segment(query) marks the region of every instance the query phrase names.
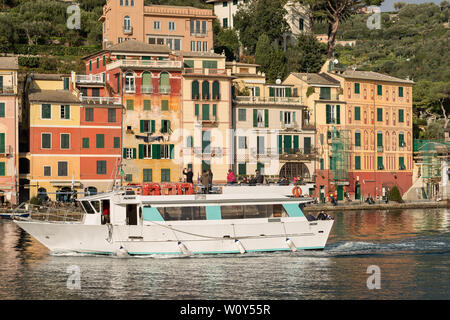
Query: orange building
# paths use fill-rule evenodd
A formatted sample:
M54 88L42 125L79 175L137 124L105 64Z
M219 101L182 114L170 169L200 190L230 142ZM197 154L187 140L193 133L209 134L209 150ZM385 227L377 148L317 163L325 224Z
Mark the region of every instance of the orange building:
M103 38L104 48L108 45L120 43L131 39L151 44L167 45L173 50L209 52L213 47L213 34L212 23L215 18L212 10L183 6L156 5L144 6L144 0L107 0L103 10L103 14L99 20L103 23Z

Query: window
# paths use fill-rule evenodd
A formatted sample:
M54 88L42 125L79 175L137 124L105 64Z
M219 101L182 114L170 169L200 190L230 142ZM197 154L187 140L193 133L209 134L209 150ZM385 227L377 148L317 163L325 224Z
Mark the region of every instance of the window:
M104 134L97 134L96 137L96 148L104 148Z
M245 175L247 174L246 169L246 163L239 163L238 166L238 174L241 175Z
M168 111L169 109L169 101L167 100L162 100L161 103L161 110L164 111Z
M106 161L104 160L98 160L97 163L97 174L102 174L102 175L106 174Z
M186 147L188 148L192 148L193 146L193 138L192 136L188 136L186 142Z
M324 160L322 157L320 160L320 170L324 170Z
M160 76L159 83L160 88L159 89L160 93L165 94L166 94L170 93L171 89L170 82L170 75L166 72L161 72Z
M128 110L134 110L134 100L126 100L127 111Z
M5 176L6 174L6 167L5 162L0 162L0 176Z
M82 138L82 148L89 148L89 138Z
M222 21L223 28L227 28L228 26L228 18L223 18L223 23Z
M197 50L198 52L202 51L202 42L201 41L197 41Z
M175 29L175 22L169 22L169 31L174 31Z
M355 156L355 170L361 170L361 157L359 156Z
M143 169L143 182L152 182L152 169Z
M354 86L354 93L356 94L360 94L360 83L355 83Z
M340 105L335 105L337 106L331 105L326 105L326 123L329 124L340 124Z
M69 90L70 79L66 77L64 79L64 90Z
M196 100L200 98L199 91L199 82L196 80L195 79L192 83L191 94L192 92L192 99L195 100Z
M247 137L245 136L239 136L238 139L238 148L241 149L246 149L247 147Z
M61 134L60 137L60 148L63 149L69 149L70 147L70 134Z
M190 47L192 52L196 51L195 50L195 41L191 41L191 46Z
M168 120L161 120L161 133L169 133L170 131L170 121Z
M403 124L404 120L404 111L403 109L399 109L398 113L399 117L399 122L402 122Z
M85 111L85 121L93 121L94 119L94 109L92 108L86 108Z
M154 21L154 29L156 30L160 30L161 26L161 25L160 21Z
M382 156L378 156L377 159L377 166L378 170L383 170L384 168L383 162L383 158Z
M220 83L218 81L214 81L212 87L212 98L215 100L219 100L220 98Z
M261 110L253 109L253 126L256 127L267 127L269 126L269 122L268 109Z
M99 64L100 61L98 56L96 59L96 68L98 69L100 65Z
M382 85L377 85L377 95L382 95Z
M134 148L124 148L123 151L123 158L126 159L135 159L136 157L136 149Z
M354 109L354 118L355 122L357 120L361 120L360 114L361 115L360 107L356 106Z
M136 91L135 88L135 78L133 73L127 73L125 76L125 92L132 93L133 93Z
M132 182L132 174L126 174L125 177L125 181L128 182Z
M301 18L299 20L299 30L302 31L304 30L304 20L305 19Z
M150 132L154 133L155 131L155 120L140 120L140 132L144 133L145 132Z
M205 100L209 100L210 96L210 89L209 82L207 81L203 81L202 86L202 99Z
M58 176L68 176L68 162L64 161L62 162L58 162Z
M51 166L44 166L43 169L43 176L50 177L51 175Z
M42 133L41 136L41 148L44 149L51 149L51 133Z
M321 87L320 90L320 94L319 99L326 100L330 100L331 98L331 88L329 87Z
M264 136L257 136L257 154L265 154L265 149Z
M161 169L161 182L170 182L170 169Z
M383 109L381 108L377 108L377 121L383 121Z
M404 157L399 157L399 170L405 170L406 168L405 164L404 163Z
M131 20L129 16L125 16L124 18L124 22L123 29L124 27L124 32L131 31Z
M1 103L0 104L0 117L3 117L4 119L5 115L5 103L3 102Z
M112 123L116 122L116 109L108 109L108 122Z
M144 100L144 110L151 110L151 100Z
M361 133L359 132L355 132L355 147L360 147L361 145Z
M209 42L205 41L203 43L203 51L206 52L208 51L208 43Z
M246 121L246 109L238 109L238 121Z
M113 140L113 144L114 148L120 148L120 137L114 137Z
M380 131L378 134L377 132L377 145L378 149L383 146L383 135Z
M399 136L399 147L404 147L405 145L404 139L404 135L403 133L399 133L398 138Z
M403 87L399 87L398 91L399 90L398 92L399 96L399 97L403 97Z
M227 1L224 1L223 3L223 7L227 7L228 4Z
M179 39L175 39L174 42L174 50L181 50L181 40Z
M41 109L41 119L51 119L51 105L49 104L42 104Z

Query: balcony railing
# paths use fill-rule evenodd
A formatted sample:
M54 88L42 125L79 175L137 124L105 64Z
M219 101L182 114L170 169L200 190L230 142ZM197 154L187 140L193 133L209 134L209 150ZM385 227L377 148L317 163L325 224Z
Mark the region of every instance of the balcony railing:
M132 34L133 32L133 27L129 26L124 26L123 29L123 33L126 34Z
M312 148L292 148L284 149L283 147L283 153L279 155L281 160L310 160L314 159L316 154L316 150L315 149L311 147Z
M204 147L206 148L200 147L194 147L193 150L193 152L196 157L200 157L204 158L205 156L210 157L222 157L223 155L224 149L220 147Z
M104 84L104 79L102 75L96 75L90 74L92 75L77 75L76 78L76 83L81 84Z
M91 104L121 104L122 102L120 97L97 97L83 96L80 98L81 102Z
M10 145L8 145L3 148L5 149L0 149L0 157L7 156L9 156L13 154L13 147Z
M166 86L160 85L159 88L159 92L162 94L170 94L171 92L171 86Z
M168 60L117 60L107 65L106 69L109 70L120 67L127 67L148 68L177 68L181 69L182 65L182 61Z
M125 93L135 93L136 91L136 86L133 86L125 85L125 89L124 87Z
M270 97L266 98L254 96L237 96L236 98L235 96L235 101L240 104L294 104L298 105L298 104L302 105L302 97Z
M377 152L383 152L383 146L377 146Z
M0 94L14 94L15 92L14 87L10 86L3 86L1 87L0 88Z
M184 74L201 75L228 75L227 69L222 69L202 68L185 68L184 70Z
M153 93L153 86L144 86L144 84L141 88L141 92L145 94Z
M196 37L207 37L208 35L209 34L205 31L206 32L190 32L190 35Z
M291 122L293 123L284 123L284 121L281 125L281 128L285 130L294 130L298 128L298 127L297 123Z

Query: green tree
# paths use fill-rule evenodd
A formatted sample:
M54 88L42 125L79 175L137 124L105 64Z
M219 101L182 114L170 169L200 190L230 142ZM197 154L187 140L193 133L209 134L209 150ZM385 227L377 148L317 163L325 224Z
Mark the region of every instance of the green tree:
M294 44L288 47L286 54L288 67L289 72L307 72L312 73L319 72L326 60L326 51L327 53L326 45L319 42L313 35L307 34L300 34Z
M413 100L415 108L423 117L431 115L438 115L445 119L444 128L448 126L450 107L450 82L419 81L416 85L413 91Z
M231 61L235 60L238 55L240 45L239 42L238 36L235 30L230 28L222 28L219 23L216 18L215 23L214 32L215 36L214 37L214 49L215 53L221 54L224 50L226 57L227 61Z

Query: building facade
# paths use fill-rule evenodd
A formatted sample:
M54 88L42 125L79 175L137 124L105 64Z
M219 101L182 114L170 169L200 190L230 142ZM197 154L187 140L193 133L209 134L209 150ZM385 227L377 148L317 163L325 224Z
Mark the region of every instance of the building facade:
M16 204L18 199L17 197L18 187L18 118L18 61L17 57L0 57L0 204L7 203Z
M107 0L103 10L103 14L100 19L103 25L103 39L104 47L113 44L117 44L132 39L150 44L168 45L173 50L207 52L213 48L213 38L212 21L216 18L213 14L212 10L183 6L155 5L145 6L143 0Z

